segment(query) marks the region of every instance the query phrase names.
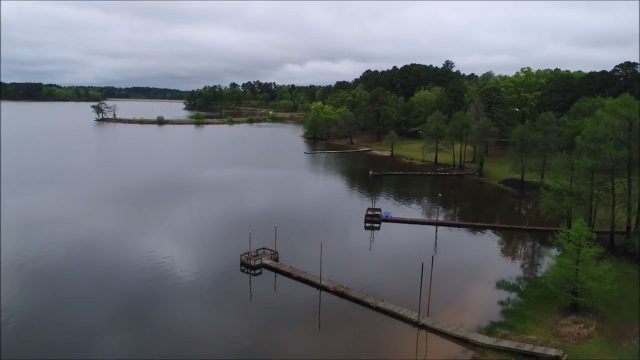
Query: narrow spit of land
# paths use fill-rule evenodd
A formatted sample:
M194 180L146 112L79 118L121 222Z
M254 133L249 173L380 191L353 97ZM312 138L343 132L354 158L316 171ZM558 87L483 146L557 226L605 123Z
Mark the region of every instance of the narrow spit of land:
M219 125L249 123L244 119L235 119L231 122L220 119L206 119L202 120L184 119L167 119L163 120L151 119L139 119L117 118L107 118L96 120L97 122L108 123L130 124L151 125Z
M219 119L205 119L201 120L189 119L163 119L165 120L152 119L107 118L94 120L94 121L105 123L134 124L145 125L230 125L239 124L262 123L269 123L290 122L297 123L303 120L296 116L289 116L287 117L282 117L276 120L264 119L249 119L248 117Z

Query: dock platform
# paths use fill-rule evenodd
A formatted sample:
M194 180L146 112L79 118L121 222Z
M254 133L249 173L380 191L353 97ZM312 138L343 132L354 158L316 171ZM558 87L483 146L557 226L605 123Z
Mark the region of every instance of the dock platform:
M285 264L280 263L278 252L267 248L262 248L241 255L241 267L247 267L250 271L264 268L345 299L392 317L414 326L435 332L458 341L462 341L488 348L543 358L565 359L566 355L562 350L541 346L494 338L461 328L436 321L428 317L418 317L418 313L376 298L366 294L334 282L328 279L319 277Z

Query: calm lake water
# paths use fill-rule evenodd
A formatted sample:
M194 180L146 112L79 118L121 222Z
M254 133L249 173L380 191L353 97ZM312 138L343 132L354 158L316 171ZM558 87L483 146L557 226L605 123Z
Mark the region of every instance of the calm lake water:
M318 290L266 271L254 278L239 271L239 255L248 249L248 231L253 232L253 247L273 245L273 225L278 224L280 261L316 274L319 269L319 249L323 243L323 276L382 299L417 311L421 261L425 263L424 312L431 259L435 254L430 311L433 319L474 329L500 317L497 301L507 295L494 287L498 279L537 272L544 263L542 238L521 233L439 228L436 248L434 227L384 223L373 239L363 227L364 212L374 197L377 205L397 216L435 217L435 206L440 206L440 218L522 224L546 224L531 204L522 204L506 191L466 178L369 178L368 170L390 171L417 168L412 165L366 153L307 155L303 152L317 146L301 139L302 127L290 124L264 124L205 127L105 124L94 123L88 103L1 102L1 336L3 357L138 357L153 358L170 357L415 358L471 357L475 351L430 333L425 346L425 333L410 326L324 292L320 302ZM186 117L180 103L117 101L119 117Z

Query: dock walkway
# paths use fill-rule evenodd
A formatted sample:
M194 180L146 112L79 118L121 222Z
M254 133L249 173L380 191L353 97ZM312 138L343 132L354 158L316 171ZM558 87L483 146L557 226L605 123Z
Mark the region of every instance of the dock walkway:
M543 358L565 359L566 355L563 351L552 348L500 339L490 337L458 327L442 323L427 317L418 318L418 313L379 299L324 278L319 277L279 262L278 251L262 248L241 255L241 267L247 267L252 269L263 268L279 273L292 279L325 291L345 299L372 309L417 327L427 329L445 336L480 346L498 350L518 353Z
M379 172L369 171L369 175L374 176L459 176L476 175L476 172L462 171L456 171L452 172L438 171L414 172Z
M368 152L374 150L370 148L362 148L362 149L342 150L325 150L311 151L307 151L303 152L306 154L310 154L331 153L347 153Z
M390 216L386 217L382 216L381 209L375 208L377 211L374 215L370 210L374 208L369 208L365 213L365 229L369 230L374 226L383 223L394 223L418 225L438 226L443 227L477 229L500 230L525 231L530 232L557 232L562 229L558 227L546 227L538 226L518 225L481 223L458 221L442 220L438 220L419 218L395 217ZM611 230L594 230L593 232L597 234L609 234ZM614 233L619 234L624 234L625 230L615 230Z

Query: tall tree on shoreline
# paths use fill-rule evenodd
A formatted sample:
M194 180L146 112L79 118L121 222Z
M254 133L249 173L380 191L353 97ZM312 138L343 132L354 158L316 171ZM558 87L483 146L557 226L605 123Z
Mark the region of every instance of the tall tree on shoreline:
M498 130L489 118L483 116L477 121L472 124L470 136L470 140L474 147L481 149L477 152L478 174L480 177L484 177L484 169L485 159L487 151L486 150L489 145L498 134Z
M610 225L609 249L615 248L616 209L617 205L617 197L616 199L617 186L616 179L619 173L620 165L624 160L624 149L621 149L619 142L620 132L619 120L610 111L605 111L605 108L610 105L611 100L607 100L604 108L599 110L591 117L585 121L584 127L579 139L579 144L582 154L588 157L595 167L603 170L603 175L608 177L609 184L608 189L610 196L610 217L609 221Z
M603 251L594 240L594 235L581 217L573 225L571 229L563 229L555 236L555 241L560 250L560 254L556 257L555 262L548 271L548 278L551 287L557 291L559 295L567 301L572 311L577 312L585 305L595 300L591 294L595 287L607 286L610 282L608 277L609 271L609 264L601 260Z
M558 126L556 117L550 112L545 112L540 115L534 125L534 130L536 133L535 151L540 158L540 166L539 170L540 178L540 184L543 185L544 183L545 172L547 165L548 156L558 148Z
M513 131L510 139L511 149L516 156L516 161L520 175L520 193L524 194L524 185L528 159L530 154L533 149L535 141L534 136L534 132L529 124L525 123L517 126Z
M380 141L382 133L387 129L391 128L396 115L393 95L382 87L378 87L371 92L369 96L367 107L372 122L371 126L375 131L377 140Z
M427 117L426 121L422 128L423 136L428 140L434 142L435 153L434 158L434 162L437 166L438 162L439 146L440 142L446 135L447 130L445 123L445 116L441 112L437 111Z

